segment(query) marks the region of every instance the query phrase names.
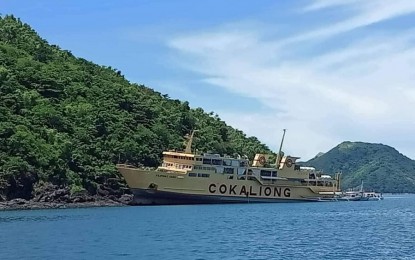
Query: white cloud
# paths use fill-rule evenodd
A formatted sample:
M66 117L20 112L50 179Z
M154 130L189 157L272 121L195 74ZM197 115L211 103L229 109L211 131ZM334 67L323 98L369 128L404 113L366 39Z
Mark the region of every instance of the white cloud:
M415 1L411 0L395 0L392 5L390 2L382 0L360 1L347 0L339 1L316 1L315 4L310 6L307 10L318 10L323 8L344 5L352 6L356 13L348 19L313 31L289 38L282 42L284 44L290 44L301 41L306 41L312 39L322 39L335 36L335 35L346 32L377 23L415 12Z
M359 1L363 1L361 0L317 0L315 1L314 1L309 5L304 8L303 11L307 12L310 11L315 11L327 8L342 6L345 6L354 4Z
M333 46L324 51L305 56L295 56L310 44L337 37L342 33L398 17L415 11L415 1L396 1L390 5L383 1L316 1L303 10L316 12L321 9L336 6L348 5L354 12L351 17L336 24L319 28L304 34L300 32L295 36L278 35L277 40L263 39L259 31L263 32L265 28L255 31L251 27L230 29L228 25L223 29L181 36L169 42L169 46L179 54L181 64L188 69L204 75L204 81L224 88L240 95L255 98L270 109L265 114L254 107L251 114L242 115L237 111L221 111L220 116L230 124L259 138L273 147L278 144L282 128L290 129L286 146L291 155L299 155L307 159L314 156L317 152L326 151L342 140L381 142L391 145L402 143L402 137L396 131L404 132L409 143L415 148L415 138L408 129L415 126L415 113L407 113L415 107L415 94L413 90L415 58L415 47L413 43L412 30L397 30L381 35L370 34L349 39L348 44ZM415 149L402 148L410 157L415 158Z

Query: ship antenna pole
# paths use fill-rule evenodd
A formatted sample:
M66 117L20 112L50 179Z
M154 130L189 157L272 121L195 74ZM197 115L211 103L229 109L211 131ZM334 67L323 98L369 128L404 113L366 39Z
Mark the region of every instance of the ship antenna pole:
M191 150L192 143L194 135L194 133L198 131L199 130L194 130L191 132L191 136L190 136L188 141L186 145L185 152L185 153L190 154L192 153Z
M279 168L279 162L281 158L280 159L281 155L281 152L283 144L286 131L286 129L283 129L283 135L279 149L276 160L276 166L278 170Z

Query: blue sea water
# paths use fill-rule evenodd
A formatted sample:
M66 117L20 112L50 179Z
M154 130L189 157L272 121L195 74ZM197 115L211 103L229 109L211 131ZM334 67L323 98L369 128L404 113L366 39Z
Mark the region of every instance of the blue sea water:
M415 259L415 195L386 196L384 201L352 202L299 203L172 206L127 207L20 211L0 211L0 259L191 259Z

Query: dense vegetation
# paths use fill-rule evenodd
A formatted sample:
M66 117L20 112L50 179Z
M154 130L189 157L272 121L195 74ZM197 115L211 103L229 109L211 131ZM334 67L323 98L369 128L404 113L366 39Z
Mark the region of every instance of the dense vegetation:
M366 190L371 189L382 192L404 192L415 193L415 162L401 154L393 148L382 144L374 144L358 142L344 142L324 154L317 156L306 163L308 165L313 166L326 172L342 172L342 188L350 188L360 185L362 179L364 182L364 187Z
M109 178L118 177L114 166L118 162L126 162L137 165L158 166L162 150L183 148L184 136L193 129L199 129L194 144L201 152L210 150L225 154L245 154L252 158L255 152L269 152L269 149L254 137L246 137L244 133L229 126L213 113L206 113L200 108L192 109L187 102L172 99L142 85L133 84L126 80L120 71L109 67L99 66L81 58L77 58L69 51L61 50L57 45L50 45L26 24L11 16L0 17L0 197L9 199L17 197L30 198L34 183L45 182L71 188L74 192L86 189L90 194L94 194L98 186Z

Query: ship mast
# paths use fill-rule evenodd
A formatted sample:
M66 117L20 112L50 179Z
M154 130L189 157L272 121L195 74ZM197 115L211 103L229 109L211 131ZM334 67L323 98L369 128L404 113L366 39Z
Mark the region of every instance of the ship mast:
M280 156L281 158L281 152L283 144L286 131L286 129L283 129L283 134L281 142L277 156L276 161L276 166L278 170L279 168L279 161L281 160Z
M185 153L190 154L192 153L191 148L194 135L194 133L198 131L199 130L193 130L191 133L190 137L189 138L189 139L186 144Z

